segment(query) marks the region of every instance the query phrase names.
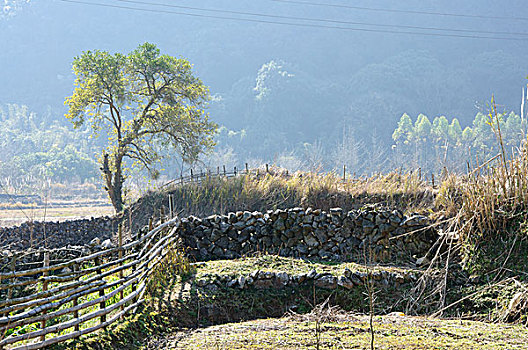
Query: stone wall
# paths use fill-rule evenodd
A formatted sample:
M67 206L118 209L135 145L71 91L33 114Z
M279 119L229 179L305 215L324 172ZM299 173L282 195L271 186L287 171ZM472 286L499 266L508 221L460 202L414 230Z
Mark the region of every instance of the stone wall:
M211 275L203 276L194 282L198 287L215 290L219 288L234 288L245 289L253 287L257 289L276 288L281 288L287 286L299 286L305 283L312 281L316 287L328 289L335 289L338 287L342 287L346 289L351 289L364 286L367 279L367 272L345 269L342 275L335 276L330 273L318 272L314 269L307 273L291 274L281 271L274 272L270 271L262 271L256 270L246 275L229 276L227 275ZM418 276L415 272L404 271L400 272L394 271L373 271L371 276L373 284L377 287L385 287L390 285L396 287L406 283L411 283L417 280Z
M339 208L334 208L327 212L318 209L300 208L262 212L239 212L200 218L192 216L182 219L181 239L190 254L198 261L217 259L229 259L260 252L296 257L365 262L365 259L380 262L398 261L413 262L425 255L437 238L437 234L429 227L429 218L419 215L404 216L400 211L376 206L367 206L362 209L345 212ZM44 250L52 249L51 259L58 262L84 255L111 246L119 223L119 218L102 217L98 218L58 222L40 222L26 223L16 227L0 228L0 270L7 269L13 256L17 256L16 270L41 263ZM33 246L29 243L33 236ZM45 249L44 240L48 243Z
M113 238L114 234L117 230L119 219L114 217L98 217L98 218L74 220L61 222L27 222L19 226L13 227L0 227L0 250L20 251L24 251L30 248L38 249L45 247L49 249L71 246L80 246L89 244L97 236L101 241Z
M366 255L370 261L387 262L396 259L412 262L425 255L437 239L437 234L429 227L429 219L421 215L404 216L400 211L374 206L369 206L361 209L344 212L339 208L333 208L329 212L299 208L262 212L238 212L225 215L214 215L201 219L193 216L183 219L181 236L184 246L188 248L189 253L199 260L234 258L257 252L279 254L283 256L308 257L336 260L364 261Z

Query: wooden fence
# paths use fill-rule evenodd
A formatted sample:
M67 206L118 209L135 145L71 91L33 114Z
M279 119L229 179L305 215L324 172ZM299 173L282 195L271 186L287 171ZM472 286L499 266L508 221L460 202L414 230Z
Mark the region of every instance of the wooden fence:
M252 174L257 176L261 175L270 174L270 164L265 164L265 169L255 168L249 168L247 163L245 163L245 168L242 169L235 167L231 170L227 171L225 166L216 168L216 171L210 169L197 171L192 169L189 170L189 174L184 176L183 175L168 182L161 186L161 189L169 185L174 184L182 185L195 182L198 183L208 178L215 177L224 177L226 178ZM429 178L425 171L422 175L422 169L418 168L413 171L404 171L402 167L398 171L399 175L414 175L418 180L422 181L426 184L430 184L435 189L435 185L439 185L438 180L441 180L449 174L448 170L445 166L439 175L436 175L437 182L435 184L435 175L432 171ZM352 173L347 172L347 166L343 165L343 170L341 175L338 170L336 174L341 177L343 183L355 183L367 179L367 176L356 176L356 173ZM285 169L284 173L280 174L283 176L290 176L289 171ZM382 173L374 173L370 176L378 176Z
M117 247L100 251L65 262L50 265L49 254L45 252L41 267L0 273L0 349L36 349L91 333L107 326L119 320L128 312L135 309L143 302L149 276L157 265L165 256L177 239L180 221L177 217L150 229L143 237L139 233L135 240L123 245L121 230L119 235Z
M247 175L251 174L256 175L264 175L270 172L268 164L265 164L265 170L260 170L259 168L251 169L249 168L248 163L245 163L245 168L241 169L235 167L231 170L227 171L225 165L221 167L217 167L215 171L208 169L205 171L202 170L198 171L191 169L190 168L189 175L181 176L170 181L161 186L162 188L169 185L174 184L182 184L180 185L196 182L200 182L207 178L218 177L223 177L227 178L231 177L235 177L239 175Z

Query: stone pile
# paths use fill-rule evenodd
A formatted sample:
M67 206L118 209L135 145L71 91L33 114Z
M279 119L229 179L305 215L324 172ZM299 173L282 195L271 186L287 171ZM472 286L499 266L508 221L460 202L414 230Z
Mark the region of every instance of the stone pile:
M327 212L317 209L294 208L285 210L270 210L265 213L257 212L238 212L225 215L214 215L201 219L193 216L182 219L181 237L184 245L197 260L222 259L230 259L257 252L269 253L295 257L314 257L324 259L362 261L366 258L370 261L388 261L398 258L413 262L418 258L424 256L437 239L437 235L429 226L429 219L421 215L406 216L397 210L371 206L346 212L339 208L334 208Z
M219 288L236 288L241 289L254 288L258 289L281 288L288 286L296 287L306 283L313 282L316 287L333 290L339 287L341 287L349 290L359 286L365 286L368 276L367 272L359 271L354 272L346 268L343 275L337 276L327 273L319 273L314 269L307 273L295 274L290 274L280 271L275 272L269 271L261 271L257 270L247 275L239 275L233 276L217 274L207 275L201 277L194 282L197 287L208 289L213 291ZM405 283L416 281L418 277L416 273L407 271L401 272L396 272L383 270L370 272L372 281L375 286L385 287L390 286L397 287Z

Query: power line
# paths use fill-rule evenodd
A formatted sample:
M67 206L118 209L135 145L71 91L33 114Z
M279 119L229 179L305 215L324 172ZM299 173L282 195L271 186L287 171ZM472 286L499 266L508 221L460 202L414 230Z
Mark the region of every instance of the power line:
M298 4L314 6L318 6L350 9L372 11L380 12L397 13L417 14L426 15L431 15L452 17L476 18L481 19L508 20L528 21L528 18L524 17L517 17L495 16L465 14L449 13L426 11L407 10L364 7L348 5L335 4L304 1L292 0L270 0L270 1L286 3Z
M316 24L300 23L284 22L256 19L231 17L181 12L168 10L140 8L127 6L89 2L78 0L56 0L63 2L87 5L110 8L123 9L143 12L173 14L201 18L209 18L233 21L281 25L297 27L306 27L343 30L360 32L413 35L435 37L449 37L458 38L481 39L499 40L528 41L528 38L505 37L483 36L473 35L451 34L404 31L385 30L379 29L357 28Z
M247 12L230 10L212 9L186 6L169 4L130 0L114 0L120 2L142 5L151 5L163 7L202 11L216 13L223 13L253 16L278 19L295 20L318 22L337 24L360 25L365 26L382 27L425 30L445 32L478 33L482 34L505 35L515 35L528 36L528 33L524 32L508 32L486 31L478 30L441 28L435 27L429 27L393 24L380 24L364 22L359 22L336 20L317 18L275 15L251 12Z

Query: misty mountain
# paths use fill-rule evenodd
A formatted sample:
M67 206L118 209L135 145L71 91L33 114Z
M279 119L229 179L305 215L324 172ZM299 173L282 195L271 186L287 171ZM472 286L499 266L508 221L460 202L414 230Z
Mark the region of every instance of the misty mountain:
M402 114L416 115L423 113L431 117L442 115L458 119L463 128L471 124L479 108L484 108L493 94L504 109L517 111L528 68L526 40L506 40L512 36L497 33L524 33L528 15L523 2L518 0L502 3L490 1L424 1L412 0L397 4L392 1L358 1L353 6L389 10L409 10L409 12L390 12L303 4L269 0L248 1L206 0L197 1L185 0L175 2L103 0L96 2L114 7L56 0L44 1L12 1L6 1L0 21L0 104L27 105L34 112L53 115L57 122L65 126L63 98L72 94L74 77L71 68L72 59L86 50L107 50L113 52L128 52L144 41L154 42L165 53L189 59L198 75L210 88L213 99L210 106L210 118L226 128L218 137L220 149L232 148L239 161L247 159L277 160L282 153L300 155L308 144L320 142L329 154L344 138L344 129L363 145L371 145L373 136L386 149L392 145L391 136ZM330 20L334 22L292 19L292 17ZM331 5L351 5L342 1L330 1ZM528 39L528 35L517 34L515 39ZM188 7L208 9L215 11L197 11ZM240 15L232 12L254 13L259 15ZM434 16L423 12L443 13ZM466 17L449 15L463 13ZM437 28L455 30L447 32ZM501 39L474 38L493 37Z

